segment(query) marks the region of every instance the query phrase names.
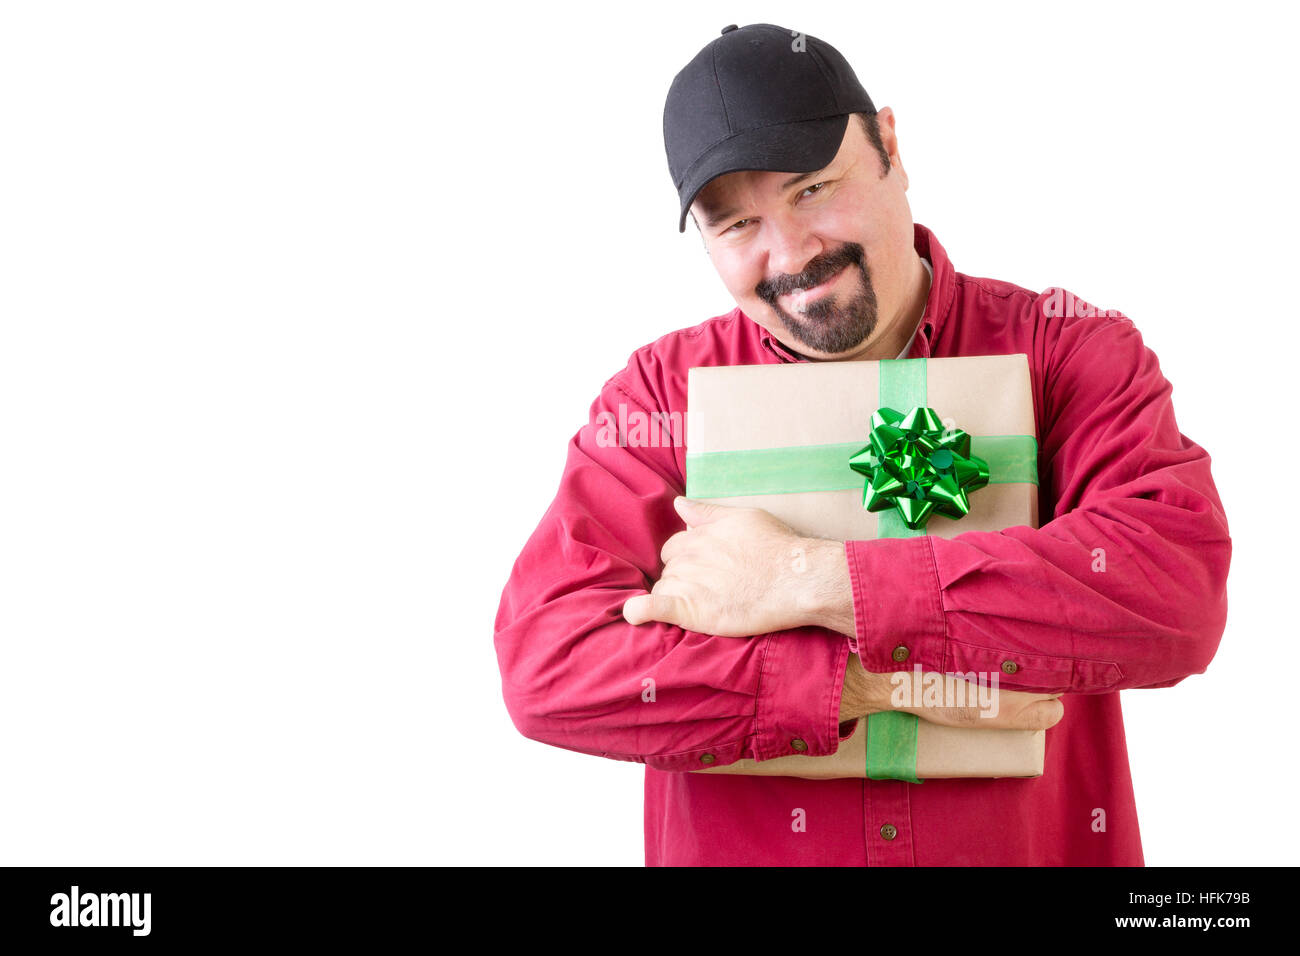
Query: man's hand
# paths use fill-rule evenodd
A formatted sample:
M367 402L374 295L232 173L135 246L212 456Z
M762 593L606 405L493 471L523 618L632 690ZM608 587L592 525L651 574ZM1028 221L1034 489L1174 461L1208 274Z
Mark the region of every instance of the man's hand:
M936 724L979 729L1043 730L1055 725L1063 716L1063 704L1058 698L1062 695L1000 690L987 685L981 691L968 681L944 675L934 675L943 682L934 695L940 701L938 706L926 706L923 687L918 686L915 672L899 672L895 675L869 672L862 668L858 655L850 653L841 700L840 723L885 710L901 710ZM901 690L902 680L912 684L906 697L914 706L895 706L895 690ZM943 705L964 700L965 706Z
M804 537L762 509L695 502L679 496L673 504L688 528L670 537L661 550L664 571L649 593L628 599L622 611L630 624L659 621L715 636L746 637L808 625L847 627L852 634L852 600L844 542ZM829 610L833 604L841 610L834 617Z

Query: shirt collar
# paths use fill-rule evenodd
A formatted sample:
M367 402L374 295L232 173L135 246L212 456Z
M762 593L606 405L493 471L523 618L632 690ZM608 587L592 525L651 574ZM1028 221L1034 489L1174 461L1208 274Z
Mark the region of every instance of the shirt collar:
M914 223L914 247L919 255L930 264L932 277L926 307L910 342L908 353L915 352L922 356L928 356L937 333L942 327L953 302L955 286L954 272L946 252L930 230L918 223ZM757 331L763 348L773 354L783 363L813 361L790 349L755 322L744 316Z

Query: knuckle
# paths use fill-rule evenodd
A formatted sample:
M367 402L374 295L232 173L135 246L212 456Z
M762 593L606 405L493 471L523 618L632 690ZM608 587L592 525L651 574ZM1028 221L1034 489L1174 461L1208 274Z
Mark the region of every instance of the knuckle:
M662 622L671 610L671 603L663 593L653 593L651 597L652 613L654 619Z
M1058 701L1049 701L1043 703L1038 710L1040 717L1040 726L1036 728L1044 730L1053 726L1062 719L1064 711L1063 705Z
M1017 715L1015 721L1015 726L1021 729L1033 731L1046 730L1059 721L1063 709L1054 701L1039 701L1024 707Z
M682 532L678 532L668 538L660 549L660 557L661 563L667 563L679 543L679 536Z

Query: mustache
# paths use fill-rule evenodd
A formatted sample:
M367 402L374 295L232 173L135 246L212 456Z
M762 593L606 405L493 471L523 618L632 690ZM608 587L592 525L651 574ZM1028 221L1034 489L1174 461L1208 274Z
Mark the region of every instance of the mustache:
M808 289L820 284L838 273L848 265L862 265L863 251L861 244L847 243L836 250L813 260L802 273L796 276L780 276L763 280L755 289L756 296L773 305L779 296L790 293L798 289Z

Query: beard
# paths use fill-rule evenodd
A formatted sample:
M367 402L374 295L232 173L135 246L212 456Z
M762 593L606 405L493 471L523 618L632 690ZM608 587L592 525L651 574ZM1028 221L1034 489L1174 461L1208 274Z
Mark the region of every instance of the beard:
M757 295L772 308L791 337L810 349L829 354L845 352L867 340L875 329L878 321L877 302L861 244L847 243L833 252L812 260L802 274L763 281L755 290ZM778 302L779 296L801 289L813 288L845 269L855 270L858 281L851 284L848 291L827 293L808 303L804 312L788 313Z

